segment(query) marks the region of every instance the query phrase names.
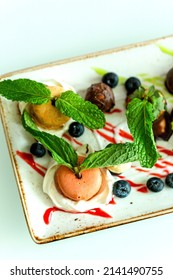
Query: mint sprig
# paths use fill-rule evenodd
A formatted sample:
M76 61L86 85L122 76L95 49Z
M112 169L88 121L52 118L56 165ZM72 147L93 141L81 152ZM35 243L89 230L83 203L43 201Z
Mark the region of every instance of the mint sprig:
M136 145L133 144L135 143L130 143L128 142L126 143L110 144L107 146L102 150L92 153L85 159L81 165L81 170L83 170L89 168L102 168L110 166L117 165L124 163L133 162L138 160L138 155Z
M77 165L78 158L77 154L73 149L71 145L67 143L64 139L56 137L55 135L52 135L48 133L39 131L35 124L32 120L30 116L27 111L24 111L23 115L22 116L22 122L23 126L34 138L45 146L51 153L54 160L60 164L64 165L72 169Z
M49 89L47 89L45 85L41 83L28 79L22 78L24 79L20 79L12 80L8 79L0 82L0 95L10 100L15 101L23 101L27 103L37 104L41 104L46 103L51 99L51 94Z
M71 91L67 91L62 93L60 97L56 100L55 106L65 115L66 115L83 124L87 127L91 129L98 129L103 127L105 123L105 116L103 112L95 105L88 101L86 101L80 96L76 94L75 94Z
M74 119L74 120L79 122L91 129L95 129L102 128L105 123L105 117L103 112L95 105L88 101L86 101L80 96L72 91L67 91L62 93L60 97L57 98L56 102L56 106L59 111L63 114ZM42 104L46 103L52 99L51 95L51 91L43 84L29 79L23 79L9 80L0 81L0 95L10 100L15 101L24 101L25 103L38 104Z
M166 100L161 91L157 90L153 85L147 89L143 87L140 87L140 88L136 90L130 96L129 94L129 99L133 100L131 99L137 98L141 100L145 100L152 104L152 111L155 119L158 118L159 114L165 110L167 109L166 106Z
M154 165L159 157L157 150L152 128L152 124L155 119L154 111L153 108L153 104L152 104L146 99L145 98L142 100L138 98L134 98L128 105L126 113L128 126L132 135L134 139L134 143L136 146L141 166L145 167L150 168Z

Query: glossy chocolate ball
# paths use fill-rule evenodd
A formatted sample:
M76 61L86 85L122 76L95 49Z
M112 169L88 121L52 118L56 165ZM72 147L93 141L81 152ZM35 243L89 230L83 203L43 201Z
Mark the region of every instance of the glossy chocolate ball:
M114 95L112 90L111 87L110 87L104 83L94 83L96 84L92 84L87 90L85 100L89 101L97 106L98 106L98 108L104 112L108 112L114 107L115 103Z

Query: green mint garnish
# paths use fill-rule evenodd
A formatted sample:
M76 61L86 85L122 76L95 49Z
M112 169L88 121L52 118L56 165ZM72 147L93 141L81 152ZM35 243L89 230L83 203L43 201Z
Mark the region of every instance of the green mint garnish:
M95 152L91 154L85 159L81 165L81 169L83 170L89 168L102 168L110 166L117 165L124 163L133 162L138 160L138 155L136 146L132 143L126 143L110 144L102 150L98 151Z
M53 159L58 163L64 165L68 167L80 178L80 171L91 168L101 168L119 164L138 160L137 150L135 145L133 143L115 144L110 144L104 149L100 151L95 152L91 154L85 159L81 165L78 164L78 157L77 153L73 150L72 146L63 139L51 134L44 132L39 131L35 124L32 120L30 116L27 111L24 111L22 118L22 122L23 126L34 138L45 146L52 154Z
M56 107L65 115L72 118L77 121L89 128L94 129L102 128L105 123L105 117L102 111L95 105L88 101L86 101L80 96L72 91L68 91L62 93L60 97L57 98L56 103ZM15 101L24 101L25 103L38 104L42 104L46 103L52 99L50 90L43 84L29 79L17 79L15 80L5 80L0 83L0 95L10 100Z
M65 115L70 117L82 124L91 129L96 129L101 128L104 126L105 122L105 116L103 112L95 105L88 101L86 101L80 96L71 91L67 91L62 93L60 97L56 100L55 106Z
M145 100L152 104L152 109L154 117L154 119L157 119L161 112L165 110L166 110L166 100L162 93L153 86L151 86L147 89L141 87L129 96L130 99L137 98L138 98L141 100Z
M50 90L46 88L46 86L41 83L28 79L20 79L12 80L8 79L0 82L0 95L3 96L8 99L14 101L23 101L27 103L37 104L41 104L46 103L51 99L51 95Z
M48 133L39 131L35 124L32 120L30 116L27 111L24 111L23 115L22 116L22 123L24 127L34 138L45 146L51 153L54 160L60 164L64 165L70 168L71 169L73 169L73 167L77 166L77 161L78 159L77 154L73 149L71 145L67 143L64 139L56 137L55 135L52 135Z
M155 96L157 95L151 97L150 99L153 107L153 111L154 119L157 119L161 112L163 112L166 108L166 102L164 105L163 101L163 97L159 95L159 91L158 94L158 96Z
M145 99L141 100L138 98L134 98L128 105L126 114L128 126L134 139L134 144L136 145L141 166L145 167L150 168L154 165L159 157L156 146L155 142L152 128L152 124L155 119L154 113L153 110L153 106L149 101Z

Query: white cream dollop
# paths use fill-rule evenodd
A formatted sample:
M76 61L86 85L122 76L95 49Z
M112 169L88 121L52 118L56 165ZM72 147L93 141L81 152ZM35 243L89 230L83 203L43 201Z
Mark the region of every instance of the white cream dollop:
M48 169L44 178L43 185L43 191L50 197L54 204L56 206L61 209L68 211L82 212L95 208L100 207L107 204L111 201L112 197L112 187L114 180L113 176L112 176L108 170L105 170L106 174L106 179L107 183L105 187L102 191L97 193L95 196L88 200L87 201L83 200L78 201L74 201L64 196L61 192L57 187L54 180L55 174L57 170L60 166L52 158L51 160ZM85 156L92 152L92 148L88 145L84 145L80 147L77 150L78 155L85 155Z
M132 164L131 162L127 162L129 163L125 163L117 165L107 167L107 169L114 173L119 174L124 172L128 170L128 168L129 170Z
M58 169L60 165L59 166L56 162L52 161L48 169L44 178L43 185L43 191L50 197L53 202L55 206L64 210L69 211L83 212L94 208L100 207L107 204L111 201L112 197L112 188L113 180L108 170L106 172L107 185L103 191L103 192L97 194L92 198L91 199L86 201L82 200L78 201L74 201L64 196L56 187L54 178L56 170Z

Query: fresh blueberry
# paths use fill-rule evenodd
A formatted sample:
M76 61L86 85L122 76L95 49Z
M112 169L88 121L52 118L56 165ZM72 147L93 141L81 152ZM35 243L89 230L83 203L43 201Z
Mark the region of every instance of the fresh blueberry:
M173 173L169 173L171 174L168 174L165 180L166 185L170 187L171 188L173 188Z
M161 179L156 177L151 177L153 178L148 179L147 184L148 189L154 192L159 192L163 189L164 185L163 181Z
M68 131L71 136L76 137L80 137L84 132L84 128L83 124L82 124L78 122L74 122L70 124L69 129Z
M109 72L105 74L102 78L102 82L108 85L109 87L114 88L116 86L117 86L119 80L118 75L112 72Z
M42 144L37 142L36 142L32 144L30 148L30 152L34 155L38 157L43 157L45 155L46 151L46 150Z
M113 185L113 194L118 197L123 198L129 195L130 191L131 191L131 187L129 183L127 181L123 180L120 180L116 181Z
M125 83L125 87L127 91L127 95L131 94L132 93L141 86L141 83L139 79L135 77L131 77L127 79Z

